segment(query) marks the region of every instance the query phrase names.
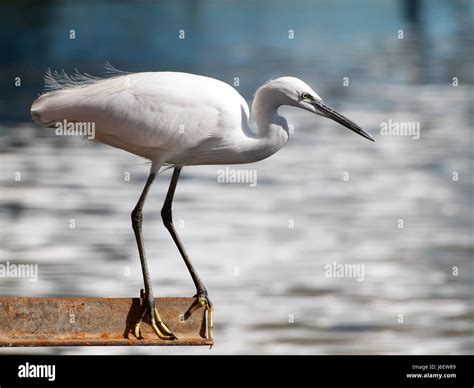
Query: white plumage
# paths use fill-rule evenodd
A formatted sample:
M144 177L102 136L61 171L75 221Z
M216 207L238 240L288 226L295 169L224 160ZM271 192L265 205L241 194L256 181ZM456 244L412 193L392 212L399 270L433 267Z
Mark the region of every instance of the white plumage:
M242 96L230 85L212 78L192 74L171 72L149 72L145 73L122 74L103 79L78 75L70 77L56 73L47 75L48 87L53 90L39 97L31 107L32 117L38 125L51 126L60 121L95 123L96 139L109 145L123 149L151 160L153 169L157 170L163 164L180 165L250 163L267 157L282 147L288 139L288 126L285 119L278 115L277 110L280 105L293 105L321 114L310 102L321 102L319 96L304 82L292 77L284 77L270 82L258 89L253 105L254 117L259 129L254 132L249 129L249 108ZM312 98L306 102L301 96L305 93Z
M183 165L243 162L237 154L245 150L245 145L239 148L240 141L246 142L252 139L244 134L243 128L248 128L249 109L245 101L236 90L227 84L214 79L185 73L158 72L129 74L100 80L92 80L89 84L82 82L72 82L61 89L44 94L35 101L31 109L33 119L38 125L48 126L64 119L75 122L95 122L97 140L144 157L153 161L156 168L162 163Z
M295 106L332 119L367 138L373 140L364 130L323 103L322 99L306 84L297 78L285 77L270 81L257 90L252 106L257 131L252 131L249 126L249 107L238 91L225 83L208 77L176 72L121 73L105 80L78 74L72 76L49 72L46 76L46 85L51 91L41 96L33 103L31 110L33 121L42 126L54 126L62 121L85 123L94 123L96 139L102 142L146 158L152 161L151 171L141 195L132 213L132 224L138 246L145 286L141 296L145 300L143 313L135 326L134 335L141 339L140 326L145 313L149 313L151 325L156 335L163 339L172 340L177 338L162 321L155 306L143 243L142 228L142 209L150 187L163 164L175 167L168 192L161 212L163 220L187 266L196 288L197 304L189 309L184 318L201 306L206 308L208 319L208 338L212 340L212 306L205 287L191 263L189 258L173 225L171 208L175 190L182 167L186 165L251 163L265 158L276 152L288 141L289 127L285 119L278 114L278 108L283 105Z

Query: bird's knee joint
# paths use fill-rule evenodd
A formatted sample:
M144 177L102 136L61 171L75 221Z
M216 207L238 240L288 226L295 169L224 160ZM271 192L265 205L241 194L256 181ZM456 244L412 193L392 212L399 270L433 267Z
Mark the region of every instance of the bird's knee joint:
M141 224L143 220L143 213L141 209L134 209L131 214L132 223L137 224Z
M172 218L172 212L171 208L165 207L167 208L162 208L161 213L162 219L165 225L170 225L173 223Z

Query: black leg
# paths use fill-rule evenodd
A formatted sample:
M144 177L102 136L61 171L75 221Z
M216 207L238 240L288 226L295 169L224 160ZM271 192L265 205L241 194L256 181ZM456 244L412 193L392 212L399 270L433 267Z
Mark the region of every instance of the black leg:
M175 229L172 218L172 203L175 191L182 167L176 167L174 170L164 204L161 211L162 218L165 226L171 235L188 269L196 288L198 296L207 296L207 291L202 281L193 266Z
M145 293L153 304L153 295L146 257L143 244L142 228L143 214L143 206L145 202L149 189L153 182L157 173L151 172L148 178L144 188L138 201L136 205L131 214L132 223L132 227L134 232L137 243L141 265L144 281Z
M135 327L135 336L140 339L140 326L143 318L149 311L150 317L151 325L155 333L159 338L166 339L172 339L176 338L162 321L158 312L155 306L152 288L147 263L143 242L142 228L143 214L143 206L150 188L156 176L156 172L151 172L140 197L136 205L131 214L132 225L137 243L144 281L144 293L142 289L140 297L144 299L145 305L140 318Z
M161 213L164 224L171 235L186 265L191 276L197 291L197 300L188 310L184 316L187 320L195 311L201 307L205 308L207 312L207 334L209 339L213 339L213 329L212 306L206 288L193 266L175 229L172 218L172 203L176 187L182 167L175 167L165 201L162 208Z

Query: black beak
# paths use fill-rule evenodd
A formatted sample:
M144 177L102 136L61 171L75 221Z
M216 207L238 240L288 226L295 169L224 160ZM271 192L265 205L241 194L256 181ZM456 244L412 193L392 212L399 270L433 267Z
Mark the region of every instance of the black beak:
M362 136L371 141L375 142L371 135L365 131L359 126L355 123L342 115L329 106L323 103L318 101L314 101L313 105L322 115L329 118L346 127L356 133Z

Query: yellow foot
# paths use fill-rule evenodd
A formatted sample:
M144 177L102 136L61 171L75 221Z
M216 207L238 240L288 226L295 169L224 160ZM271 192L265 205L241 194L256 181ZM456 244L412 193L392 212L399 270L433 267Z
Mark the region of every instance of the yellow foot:
M177 338L170 330L162 320L158 311L154 306L154 299L149 300L146 294L142 288L140 297L143 301L144 308L140 317L134 328L134 333L137 339L143 339L140 331L140 327L144 317L148 313L150 317L151 326L156 335L161 339L166 340L173 340Z
M207 295L203 294L199 295L198 293L197 298L198 298L190 307L185 314L184 318L187 319L197 310L204 307L207 314L207 338L213 341L213 309L212 304L209 299Z

